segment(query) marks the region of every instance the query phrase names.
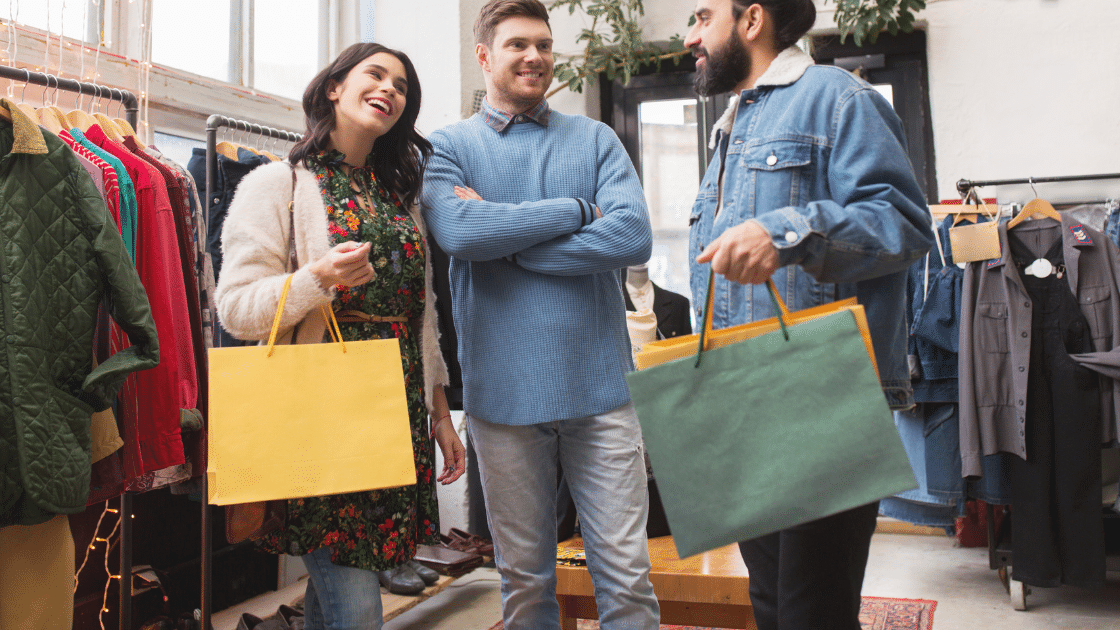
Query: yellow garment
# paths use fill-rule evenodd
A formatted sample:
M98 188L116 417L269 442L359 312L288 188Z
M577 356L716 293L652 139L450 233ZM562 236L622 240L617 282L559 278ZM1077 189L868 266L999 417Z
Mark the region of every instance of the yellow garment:
M120 435L112 408L92 414L91 419L91 438L92 442L91 459L91 464L96 463L124 446L124 442Z
M33 526L11 525L0 529L0 630L49 630L68 629L72 627L74 592L75 549L67 515L58 515L47 522Z
M0 99L0 105L7 109L11 113L14 139L12 153L35 154L48 154L48 149L42 135L42 131L37 123L31 120L18 106L8 99Z
M91 464L96 463L124 446L124 442L120 435L113 411L109 409L93 413L91 417ZM94 368L98 364L96 356L92 359Z

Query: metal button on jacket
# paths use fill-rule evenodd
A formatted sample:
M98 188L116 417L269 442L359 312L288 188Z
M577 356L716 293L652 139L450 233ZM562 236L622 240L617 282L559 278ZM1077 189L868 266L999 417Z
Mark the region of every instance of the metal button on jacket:
M778 160L777 156L773 154L771 154L766 160L767 165L768 165L772 166L776 164Z

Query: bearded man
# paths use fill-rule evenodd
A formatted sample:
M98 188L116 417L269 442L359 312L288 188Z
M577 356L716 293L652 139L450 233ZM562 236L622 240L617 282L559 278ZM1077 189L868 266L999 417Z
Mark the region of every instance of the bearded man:
M885 397L894 410L913 405L907 365L905 300L907 267L926 253L933 242L929 213L907 155L901 122L888 102L868 84L840 68L817 66L796 44L813 25L816 15L813 0L699 0L695 10L696 22L685 42L697 59L695 89L703 96L733 91L728 108L716 124L710 143L715 151L693 208L690 231L691 286L698 317L707 299L709 268L715 272L713 325L715 329L775 317L764 283L771 276L789 308L798 310L853 296L865 307ZM750 575L750 594L759 630L859 630L860 593L878 506L876 502L739 544Z

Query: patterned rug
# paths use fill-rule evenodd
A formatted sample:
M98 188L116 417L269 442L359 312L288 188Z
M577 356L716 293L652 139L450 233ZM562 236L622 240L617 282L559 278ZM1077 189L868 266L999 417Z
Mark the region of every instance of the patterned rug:
M861 630L933 630L933 616L936 605L934 600L863 597L860 614ZM713 628L670 625L662 625L660 630L718 630ZM578 620L578 630L598 630L598 622L587 620ZM489 630L503 630L503 623L499 622Z

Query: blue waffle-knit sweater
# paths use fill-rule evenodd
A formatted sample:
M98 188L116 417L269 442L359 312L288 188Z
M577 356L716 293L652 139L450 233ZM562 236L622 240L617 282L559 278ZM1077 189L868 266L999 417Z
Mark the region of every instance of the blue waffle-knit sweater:
M439 130L430 137L435 151L426 168L422 197L423 215L436 241L450 256L450 278L464 389L464 409L470 416L493 423L523 425L585 417L609 411L630 402L624 374L633 367L618 269L648 261L652 247L651 228L641 186L631 162L614 131L600 122L550 111L545 126L534 122L511 124L499 133L479 114ZM473 188L485 201L460 200L453 192L455 184ZM595 219L591 207L598 206L604 216Z

